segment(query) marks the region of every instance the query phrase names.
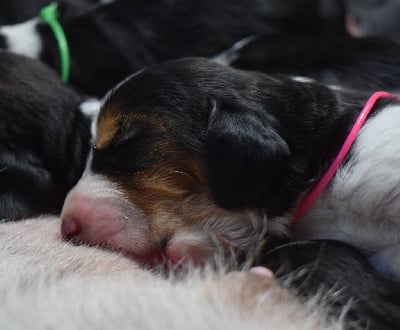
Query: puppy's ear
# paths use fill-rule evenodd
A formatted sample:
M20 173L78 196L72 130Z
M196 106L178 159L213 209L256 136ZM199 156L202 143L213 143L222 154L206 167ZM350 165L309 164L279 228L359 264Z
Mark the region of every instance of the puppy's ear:
M289 153L289 147L273 126L277 125L273 117L261 109L254 110L251 104L240 104L228 101L212 101L212 107L207 134L205 152L207 172L211 194L216 203L224 208L233 209L252 207L260 207L268 194L283 172Z

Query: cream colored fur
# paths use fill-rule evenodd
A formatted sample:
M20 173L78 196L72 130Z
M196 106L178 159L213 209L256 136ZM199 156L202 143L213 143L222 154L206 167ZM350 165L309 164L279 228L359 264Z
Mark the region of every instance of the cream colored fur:
M60 238L60 222L58 218L44 217L24 221L0 224L0 323L2 329L183 329L227 329L231 330L258 329L340 329L340 323L328 326L323 317L323 311L312 302L301 305L293 295L276 284L275 280L245 272L236 272L225 274L209 272L206 276L194 273L183 280L165 279L140 268L131 260L115 253L85 246L73 246Z

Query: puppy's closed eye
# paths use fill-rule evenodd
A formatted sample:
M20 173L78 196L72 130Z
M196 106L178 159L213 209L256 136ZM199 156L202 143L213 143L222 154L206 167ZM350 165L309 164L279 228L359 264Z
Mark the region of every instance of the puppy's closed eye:
M92 169L95 171L102 171L109 174L128 173L133 173L142 170L147 162L146 159L148 158L149 152L153 144L151 138L141 135L137 135L125 140L104 149L94 149L93 156Z

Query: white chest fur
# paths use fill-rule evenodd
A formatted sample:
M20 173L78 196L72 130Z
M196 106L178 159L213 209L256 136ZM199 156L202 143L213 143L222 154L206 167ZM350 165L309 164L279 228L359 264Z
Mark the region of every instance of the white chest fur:
M307 239L328 238L341 240L356 246L371 256L375 255L374 262L379 268L385 268L387 263L396 263L390 258L400 258L400 106L387 106L367 121L359 134L346 163L341 166L332 182L306 215L301 219L294 233L296 238ZM390 270L400 279L400 259L397 270ZM382 253L389 248L392 252ZM395 245L399 245L398 249L393 249Z

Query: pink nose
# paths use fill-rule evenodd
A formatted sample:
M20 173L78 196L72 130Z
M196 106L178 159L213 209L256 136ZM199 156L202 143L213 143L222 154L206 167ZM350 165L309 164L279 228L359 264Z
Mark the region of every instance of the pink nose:
M75 243L83 243L104 245L109 238L119 229L115 224L115 219L117 216L115 209L108 206L113 202L110 200L91 196L81 193L77 188L68 195L63 208L61 216L61 233L64 238Z
M114 249L129 251L140 253L148 250L152 243L148 241L149 229L142 212L123 198L103 194L103 196L87 193L80 186L73 189L68 195L63 208L61 216L61 233L64 238L75 243L84 244L97 245Z
M61 232L63 237L67 240L74 242L79 242L79 239L77 239L82 230L82 226L80 221L79 219L72 216L70 217L63 217L62 221Z
M61 233L63 238L74 243L92 243L93 238L91 233L93 228L92 222L94 218L99 217L96 213L96 200L91 199L79 194L73 193L68 196L63 208L61 216Z

